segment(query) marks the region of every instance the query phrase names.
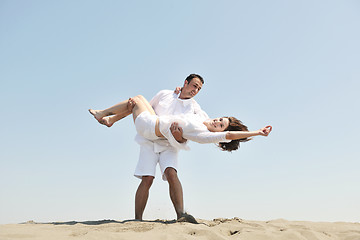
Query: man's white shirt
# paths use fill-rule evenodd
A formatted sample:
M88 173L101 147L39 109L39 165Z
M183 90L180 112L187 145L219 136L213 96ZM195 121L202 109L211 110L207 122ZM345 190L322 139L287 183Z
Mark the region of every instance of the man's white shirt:
M198 103L193 99L181 99L171 90L162 90L154 96L150 103L153 108L158 116L178 115L182 115L191 114L200 121L204 121L210 117L203 111ZM153 141L148 140L138 134L137 133L135 140L141 145L145 144L148 145L153 145L154 152L158 153L170 148L173 148L166 139L161 139Z

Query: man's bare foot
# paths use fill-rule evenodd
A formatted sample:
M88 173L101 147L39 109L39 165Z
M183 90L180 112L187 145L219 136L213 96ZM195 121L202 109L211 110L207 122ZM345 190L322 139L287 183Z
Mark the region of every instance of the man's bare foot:
M99 123L104 124L100 122L102 121L103 118L105 116L103 115L101 110L97 110L89 109L89 111Z
M180 218L177 219L177 222L187 222L195 224L198 224L197 220L191 215L187 213L183 213Z
M112 121L112 117L104 117L98 122L108 127L111 127L114 123L114 121Z

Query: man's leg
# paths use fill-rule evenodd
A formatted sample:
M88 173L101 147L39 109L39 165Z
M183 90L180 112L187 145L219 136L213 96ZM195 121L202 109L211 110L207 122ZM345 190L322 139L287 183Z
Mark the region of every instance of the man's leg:
M136 167L134 174L137 178L142 178L141 182L138 187L135 197L135 219L142 220L143 213L148 199L149 194L149 190L153 182L154 177L156 172L156 166L158 162L159 155L153 151L153 146L145 143L140 144L140 149L139 160Z
M165 171L164 173L166 177L169 184L169 189L170 197L174 206L177 215L177 219L178 219L182 216L184 212L183 197L183 193L182 186L178 177L177 172L174 168L168 167Z
M152 176L144 176L143 175L142 180L137 190L135 198L135 219L140 220L142 220L143 213L148 199L149 194L149 190L153 182L154 177Z

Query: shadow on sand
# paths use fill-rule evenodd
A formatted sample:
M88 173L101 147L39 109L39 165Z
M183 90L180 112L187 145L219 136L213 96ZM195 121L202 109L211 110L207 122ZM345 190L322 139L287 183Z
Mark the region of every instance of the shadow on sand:
M147 222L158 223L169 224L173 224L177 222L176 220L159 220L161 219L153 220L141 220L143 221L136 220L132 219L134 220L115 221L117 220L107 220L89 221L77 221L59 222L43 223L43 224L62 225L73 225L77 224L92 225L100 225L104 224L113 223L123 224L129 222Z

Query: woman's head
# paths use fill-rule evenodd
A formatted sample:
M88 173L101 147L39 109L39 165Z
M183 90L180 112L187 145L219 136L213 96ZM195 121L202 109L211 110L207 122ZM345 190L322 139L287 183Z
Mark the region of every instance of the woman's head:
M204 122L204 124L210 132L221 132L228 128L229 124L229 119L226 117L220 117L222 118L209 119Z
M239 120L234 117L222 117L227 119L229 123L227 127L224 131L248 131L248 129L246 125L245 125ZM241 139L233 140L230 142L221 142L217 145L219 146L221 150L230 152L239 148L240 142L246 142L252 139L250 138L245 138Z

